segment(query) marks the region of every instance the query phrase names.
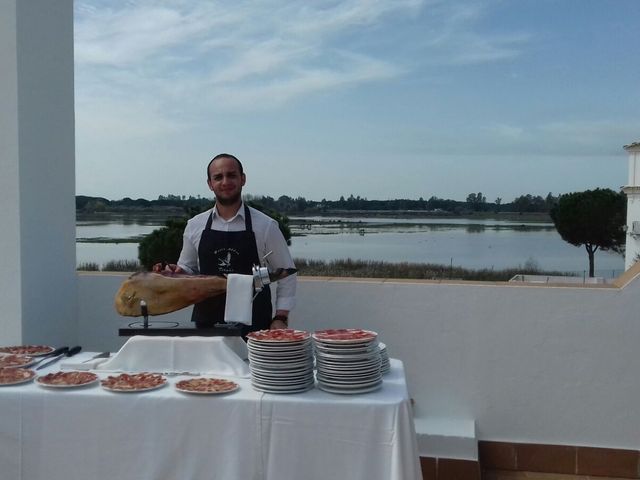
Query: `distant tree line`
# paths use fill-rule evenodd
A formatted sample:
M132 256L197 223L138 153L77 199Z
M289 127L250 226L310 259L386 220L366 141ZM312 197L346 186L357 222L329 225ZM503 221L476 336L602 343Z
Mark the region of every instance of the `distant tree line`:
M550 193L545 197L528 194L519 196L511 202L506 203L499 197L492 202L488 202L483 192L469 193L465 201L446 199L436 197L413 199L372 200L351 194L347 197L342 196L336 200L309 200L303 197L291 197L284 195L279 197L246 195L245 200L253 202L271 210L287 215L321 213L336 211L428 211L437 213L462 214L473 212L486 212L549 213L560 197ZM172 208L186 213L199 212L211 207L213 201L210 197L170 195L161 195L155 200L124 198L120 200L109 200L102 197L76 196L76 208L78 212L92 213L156 209Z
M194 212L199 212L211 207L213 203L212 199L199 196L161 195L155 200L150 200L142 198L134 199L127 197L120 200L111 200L101 197L95 197L80 195L76 197L76 211L84 213L99 213L106 212L159 210L166 211L167 208L171 208L176 211L183 211L187 214Z
M342 196L337 200L331 200L323 199L319 201L308 200L303 197L294 198L284 195L276 199L269 196L250 197L252 200L269 208L286 214L343 211L427 211L460 214L471 212L493 212L548 213L557 202L559 197L549 193L546 197L536 196L529 194L519 196L509 203L503 203L499 196L494 202L487 202L486 196L480 192L468 194L466 201L460 201L440 198L433 196L426 200L421 197L417 199L370 200L357 196L351 195L346 198Z

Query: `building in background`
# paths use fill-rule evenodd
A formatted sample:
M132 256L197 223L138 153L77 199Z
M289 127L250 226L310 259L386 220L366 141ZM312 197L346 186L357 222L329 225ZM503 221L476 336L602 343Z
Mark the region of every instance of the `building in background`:
M625 251L625 270L628 270L634 263L640 259L640 142L635 142L623 147L629 154L628 181L627 185L622 188L623 192L627 195L626 250Z

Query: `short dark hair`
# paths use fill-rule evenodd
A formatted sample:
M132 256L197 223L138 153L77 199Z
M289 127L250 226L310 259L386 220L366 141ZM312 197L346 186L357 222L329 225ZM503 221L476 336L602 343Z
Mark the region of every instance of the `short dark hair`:
M229 158L234 160L237 162L239 169L241 175L243 175L243 166L239 159L233 155L225 153L221 153L212 158L207 167L207 176L208 180L210 180L210 176L209 171L211 164L216 160L220 158Z

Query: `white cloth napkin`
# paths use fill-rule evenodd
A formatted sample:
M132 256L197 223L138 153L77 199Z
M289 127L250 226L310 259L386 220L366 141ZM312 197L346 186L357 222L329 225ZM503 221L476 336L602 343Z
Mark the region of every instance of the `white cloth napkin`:
M246 343L239 337L202 337L134 336L129 339L112 358L96 367L97 371L105 371L140 372L144 371L169 373L188 372L195 374L213 374L248 378L250 374L248 366L243 360L248 357Z
M227 278L225 316L224 318L225 322L239 322L248 325L252 324L253 275L228 274Z

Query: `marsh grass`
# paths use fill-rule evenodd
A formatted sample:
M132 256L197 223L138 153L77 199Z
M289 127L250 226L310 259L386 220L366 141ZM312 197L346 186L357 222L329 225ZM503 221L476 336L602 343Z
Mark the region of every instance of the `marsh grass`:
M112 260L104 264L102 268L103 271L118 272L128 272L137 271L141 269L140 263L136 260Z
M396 263L377 261L353 260L349 259L343 260L325 261L302 259L294 259L299 275L307 276L327 276L373 278L424 279L430 279L434 280L445 279L486 281L507 281L518 274L531 275L556 275L561 276L568 274L564 272L543 272L533 264L500 270L490 269L467 269L461 267L433 264L401 262Z
M527 261L525 265L501 270L489 269L470 269L448 265L402 262L397 263L389 262L345 259L330 261L313 260L296 258L295 263L300 276L318 276L341 277L415 279L423 279L438 280L445 279L487 281L508 281L517 274L532 275L566 276L571 274L566 272L554 271L541 271L533 261ZM142 267L138 261L128 260L112 260L101 266L93 261L80 264L76 269L80 271L133 272L140 271Z
M100 271L100 266L98 263L94 262L82 262L77 266L76 270L81 271Z

